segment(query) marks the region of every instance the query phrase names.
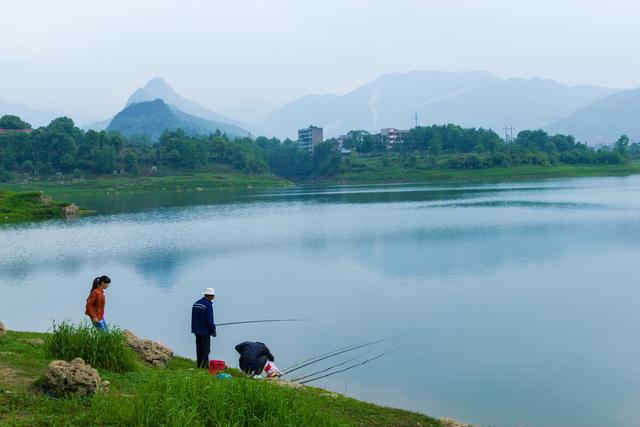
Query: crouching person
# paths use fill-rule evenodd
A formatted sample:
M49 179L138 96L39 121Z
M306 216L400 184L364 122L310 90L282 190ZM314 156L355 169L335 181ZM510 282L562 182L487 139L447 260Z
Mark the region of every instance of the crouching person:
M243 342L235 347L236 351L240 354L239 363L242 371L249 375L256 376L260 375L268 362L274 362L274 357L266 345L260 342ZM275 365L273 365L276 371Z

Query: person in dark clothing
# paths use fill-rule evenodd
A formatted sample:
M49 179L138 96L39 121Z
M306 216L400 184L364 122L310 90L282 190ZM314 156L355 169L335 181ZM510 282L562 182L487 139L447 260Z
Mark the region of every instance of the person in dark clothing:
M274 362L274 357L264 343L258 342L244 342L235 346L236 351L240 354L239 365L240 363L240 369L246 373L252 375L260 375L267 361Z
M214 321L213 306L212 302L215 297L215 290L212 288L207 288L203 293L203 297L194 303L192 307L191 332L195 334L196 340L197 367L207 369L209 364L210 344L210 340L211 336L216 337L217 335Z

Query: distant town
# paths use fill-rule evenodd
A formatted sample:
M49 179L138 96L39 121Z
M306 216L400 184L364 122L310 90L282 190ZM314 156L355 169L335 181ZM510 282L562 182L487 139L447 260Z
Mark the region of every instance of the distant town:
M345 134L330 140L335 140L342 155L346 155L351 154L352 150L344 147L345 141L349 140L361 143L364 141L365 137L372 136L378 137L380 141L384 144L387 150L391 151L394 145L404 141L405 136L409 134L409 130L404 130L393 128L385 128L375 135L365 130L352 130ZM314 147L324 142L323 133L323 128L311 125L309 127L298 130L298 147L303 150L313 153Z

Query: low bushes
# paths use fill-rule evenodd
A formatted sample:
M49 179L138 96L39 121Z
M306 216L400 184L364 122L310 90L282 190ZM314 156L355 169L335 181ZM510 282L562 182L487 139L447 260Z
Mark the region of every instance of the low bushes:
M88 325L74 325L68 322L53 325L52 333L45 338L45 350L48 355L70 361L78 357L95 368L101 368L116 372L127 372L135 369L135 355L128 347L122 330L114 328L104 332Z

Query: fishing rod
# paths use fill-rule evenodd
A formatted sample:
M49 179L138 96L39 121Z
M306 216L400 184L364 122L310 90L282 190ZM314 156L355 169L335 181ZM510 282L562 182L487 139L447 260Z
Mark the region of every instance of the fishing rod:
M314 378L309 379L298 383L300 384L304 384L324 378L340 373L344 372L356 367L361 366L369 362L380 358L388 354L396 351L400 349L405 346L400 346L374 357L365 360L357 364L352 365L346 368L333 372Z
M326 372L337 367L342 366L363 356L371 352L373 350L369 350L356 356L352 358L346 360L337 364L335 364L324 369L316 372L292 379L289 381L295 382Z
M282 375L285 375L300 369L307 366L329 358L331 358L347 352L384 342L395 339L399 338L399 335L394 337L386 338L358 345L343 348L309 359L305 361L299 362L284 370Z
M286 368L282 371L284 375L309 365L334 356L346 352L354 350L362 347L360 346L373 345L379 341L373 341L360 344L352 345L334 350L308 359L297 362L290 366Z
M219 323L215 324L216 327L219 326L235 325L242 324L263 323L284 322L300 322L313 321L310 319L268 319L266 320L259 320L241 321L231 322Z
M285 374L289 372L294 368L295 368L303 364L314 361L323 357L326 356L330 355L336 352L348 349L355 347L355 345L350 345L352 346L345 347L330 351L331 352L324 353L318 356L314 356L314 357L297 362L282 370L283 374Z
M283 375L297 370L307 366L338 355L361 348L377 344L383 342L399 338L401 336L394 336L377 340L349 346L334 350L312 358L298 362L291 366L287 368L283 371Z

